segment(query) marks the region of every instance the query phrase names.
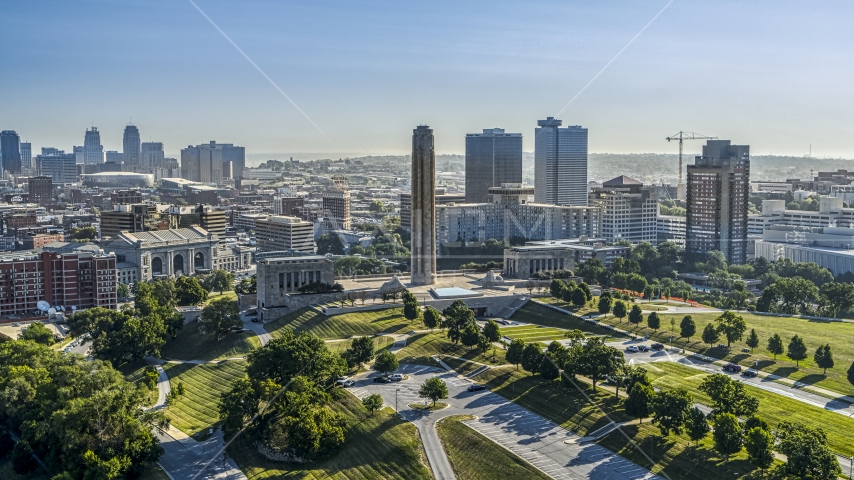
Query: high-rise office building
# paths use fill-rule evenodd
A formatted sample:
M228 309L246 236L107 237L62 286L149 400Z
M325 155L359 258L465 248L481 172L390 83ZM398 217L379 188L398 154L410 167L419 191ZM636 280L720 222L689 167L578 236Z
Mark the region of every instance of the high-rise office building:
M96 126L89 129L87 129L84 140L83 151L83 163L86 165L99 165L104 163L104 150L101 141L99 132Z
M0 165L2 165L2 169L15 174L21 173L20 139L17 133L13 130L0 131L0 154L3 158L0 158Z
M489 188L499 186L506 183L522 183L522 133L505 133L504 129L484 129L482 133L466 134L465 170L465 202L470 203L481 203L489 200Z
M228 177L223 173L229 171L222 168L230 163L234 178L241 178L244 164L245 148L231 144L217 144L214 140L208 144L202 144L195 146L189 146L181 151L181 176L186 179L206 183L221 184L223 179Z
M587 174L588 130L579 126L560 127L563 121L548 117L544 120L539 120L535 133L535 199L536 203L586 206L588 199L587 186Z
M433 130L424 124L413 130L412 144L411 197L411 284L416 285L431 285L436 283L436 205L435 192L436 188L434 143Z
M747 252L749 180L750 161L748 145L731 145L730 140L709 140L703 147L702 155L695 157L695 164L687 166L687 201L686 252L690 255L701 255L714 250L723 252L729 263L738 264L745 263Z
M32 168L32 147L30 142L21 142L20 146L21 164L22 168Z
M73 154L75 158L77 164L84 164L85 156L84 151L84 147L82 146L74 146L73 149Z
M64 151L51 148L42 148L42 154L36 157L36 168L40 176L47 176L52 178L53 184L69 184L78 181L76 158L75 154L66 154Z
M137 127L133 125L127 125L124 131L123 140L123 148L124 162L126 171L135 172L140 172L140 161L141 143L139 131ZM151 173L149 172L141 172L144 173Z
M154 169L163 168L165 157L162 142L142 142L140 145L139 168L141 173L153 173Z

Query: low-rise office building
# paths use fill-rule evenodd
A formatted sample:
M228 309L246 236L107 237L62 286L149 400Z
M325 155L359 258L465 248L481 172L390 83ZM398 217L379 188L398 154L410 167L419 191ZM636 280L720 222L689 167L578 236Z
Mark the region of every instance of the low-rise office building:
M314 231L313 224L297 217L271 215L264 219L257 220L255 230L258 249L265 251L286 251L290 250L311 253L315 252Z

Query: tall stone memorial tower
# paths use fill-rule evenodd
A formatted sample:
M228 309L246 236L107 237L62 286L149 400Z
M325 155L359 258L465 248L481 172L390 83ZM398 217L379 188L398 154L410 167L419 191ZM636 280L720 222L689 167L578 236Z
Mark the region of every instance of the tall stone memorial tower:
M436 186L434 141L433 130L425 125L414 128L412 142L412 162L411 183L412 187L411 226L411 285L431 285L436 283L436 218L435 195Z

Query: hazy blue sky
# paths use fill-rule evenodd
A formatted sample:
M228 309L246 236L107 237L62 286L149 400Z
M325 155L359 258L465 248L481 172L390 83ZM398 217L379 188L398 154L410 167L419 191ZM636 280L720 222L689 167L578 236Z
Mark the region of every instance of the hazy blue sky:
M411 130L417 123L433 126L439 153L463 153L465 133L498 126L525 134L525 150L532 151L535 122L561 109L668 1L440 2L287 2L279 0L196 0L197 4L304 110L333 142L316 130L187 0L96 0L50 1L7 1L0 16L0 129L15 129L35 147L81 145L86 126L99 126L105 148L120 150L123 126L132 118L145 140L164 141L168 152L213 139L245 145L248 152L349 152L400 153L409 151ZM726 1L676 0L560 117L565 123L589 127L590 152L676 152L664 138L682 129L751 144L753 153L804 154L812 143L813 155L854 157L854 28L854 2Z

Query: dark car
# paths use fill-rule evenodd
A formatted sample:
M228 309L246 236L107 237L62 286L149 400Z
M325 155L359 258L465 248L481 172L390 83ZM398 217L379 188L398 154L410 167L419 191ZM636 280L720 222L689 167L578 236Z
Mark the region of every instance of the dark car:
M743 376L753 378L758 376L758 372L754 370L745 370L742 374Z
M470 392L472 392L484 390L487 388L485 386L477 384L472 384L474 385L471 385L466 389Z
M647 352L649 351L649 347L645 345L639 345L638 348L641 352Z
M377 377L373 378L373 382L376 383L389 383L392 381L388 379L389 378L382 376Z
M650 347L654 350L659 350L659 351L664 349L664 345L660 343L653 343Z
M741 372L742 368L741 366L733 363L728 363L722 368L725 370L731 373L737 373Z

